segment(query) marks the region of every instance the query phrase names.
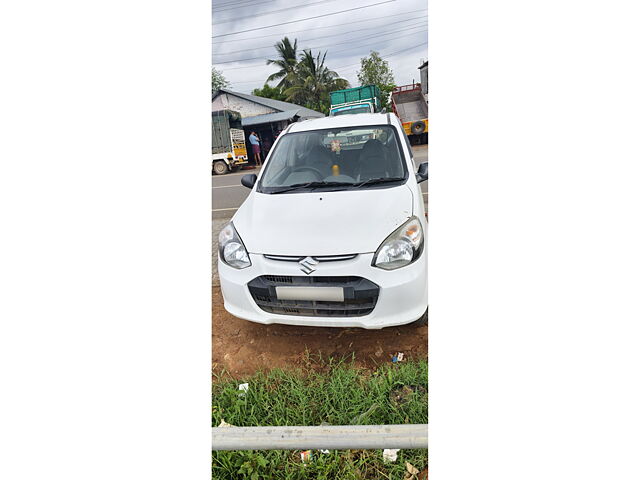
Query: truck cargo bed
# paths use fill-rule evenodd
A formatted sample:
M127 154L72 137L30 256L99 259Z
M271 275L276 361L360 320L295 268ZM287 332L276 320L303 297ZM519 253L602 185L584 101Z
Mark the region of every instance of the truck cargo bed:
M394 99L395 104L398 115L402 122L420 120L428 117L428 111L426 103L422 94L419 90L414 92L407 92L397 96Z

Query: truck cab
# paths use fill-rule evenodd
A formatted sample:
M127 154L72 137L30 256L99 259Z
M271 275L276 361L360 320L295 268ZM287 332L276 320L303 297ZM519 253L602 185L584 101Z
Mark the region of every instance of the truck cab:
M369 113L376 113L381 110L380 89L375 85L364 86L330 92L330 96L331 104L329 116L334 116L346 114Z
M330 116L334 116L346 114L369 113L375 113L373 105L368 102L361 103L342 105L336 105L331 107Z

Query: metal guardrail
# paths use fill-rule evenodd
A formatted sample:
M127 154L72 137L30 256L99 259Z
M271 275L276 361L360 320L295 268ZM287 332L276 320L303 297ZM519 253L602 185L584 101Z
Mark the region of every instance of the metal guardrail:
M212 450L298 450L321 449L333 450L356 449L415 449L428 448L428 424L404 424L402 425L354 425L332 426L258 427L212 427Z

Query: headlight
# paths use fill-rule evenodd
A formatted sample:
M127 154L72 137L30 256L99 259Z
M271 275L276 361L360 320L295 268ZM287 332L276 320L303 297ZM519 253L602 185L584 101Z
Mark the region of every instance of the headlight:
M225 227L223 228L219 235L219 257L228 265L237 269L242 269L251 266L251 264L248 253L245 247L231 222Z
M412 263L419 258L423 248L424 243L424 239L422 227L417 217L413 217L408 221L392 233L381 245L374 256L372 265L387 270L392 270L403 267Z

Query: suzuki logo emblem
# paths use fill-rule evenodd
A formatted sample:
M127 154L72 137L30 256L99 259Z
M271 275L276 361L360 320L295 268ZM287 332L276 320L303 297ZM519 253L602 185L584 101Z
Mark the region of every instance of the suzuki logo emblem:
M298 262L302 271L306 274L308 275L315 271L315 267L319 262L314 259L311 257L307 257L302 260Z

